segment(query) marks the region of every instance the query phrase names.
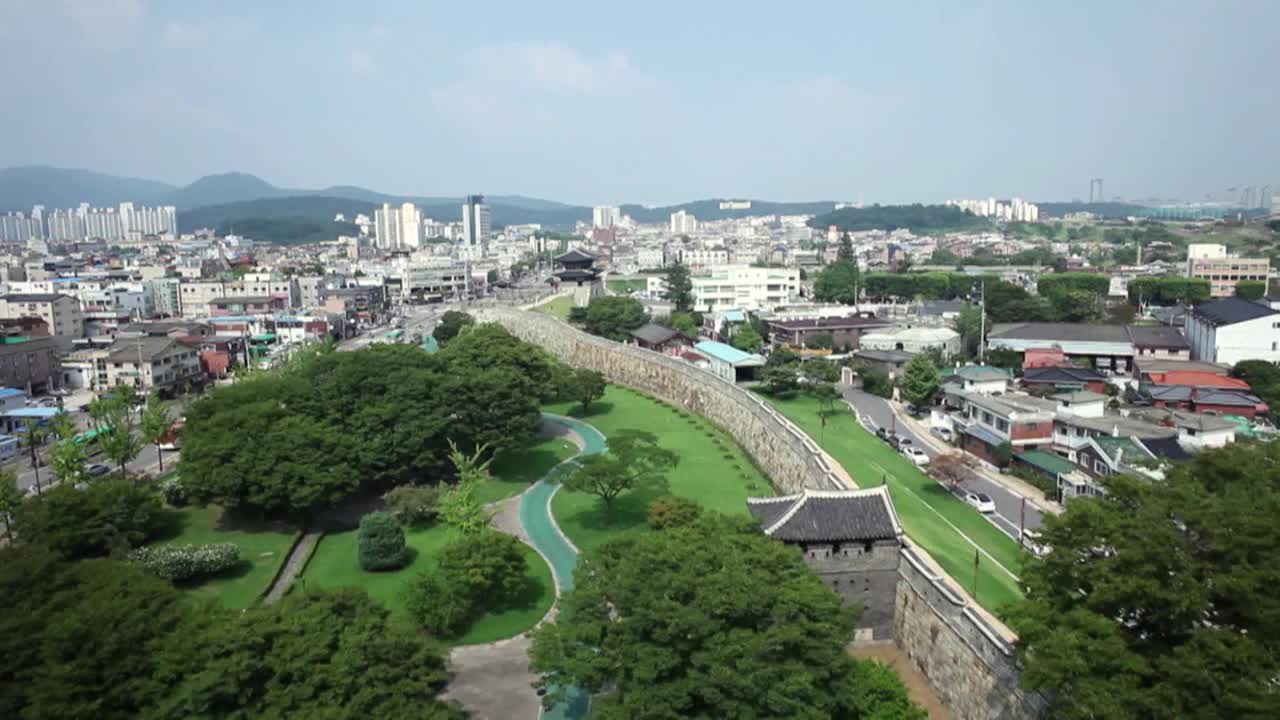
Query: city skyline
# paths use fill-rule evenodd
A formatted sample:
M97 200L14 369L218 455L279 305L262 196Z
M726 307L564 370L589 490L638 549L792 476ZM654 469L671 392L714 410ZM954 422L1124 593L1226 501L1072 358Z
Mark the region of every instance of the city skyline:
M182 183L207 174L237 169L295 188L355 183L402 195L452 195L473 187L589 205L635 202L656 205L715 197L939 202L956 197L1013 196L1049 201L1086 197L1092 177L1106 178L1107 196L1201 199L1233 187L1275 185L1280 146L1266 141L1280 96L1271 83L1249 80L1267 62L1267 31L1280 19L1280 6L1266 2L1077 4L1068 10L999 2L960 6L916 2L893 8L852 8L833 2L752 11L711 3L692 8L657 3L634 8L559 5L554 13L512 4L386 6L375 17L358 8L320 2L305 14L290 6L190 6L127 0L95 3L17 2L0 9L0 64L26 70L6 78L10 95L19 106L40 109L0 117L0 153L11 165L48 164ZM371 102L393 88L410 89L394 107Z

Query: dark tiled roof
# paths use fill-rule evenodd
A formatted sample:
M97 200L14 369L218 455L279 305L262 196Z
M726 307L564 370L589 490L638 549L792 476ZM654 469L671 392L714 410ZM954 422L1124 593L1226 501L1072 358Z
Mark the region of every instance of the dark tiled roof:
M876 362L905 363L915 357L915 353L895 350L860 350L853 353L855 358Z
M631 335L647 343L657 345L668 341L681 334L678 331L659 325L652 323L647 323L632 331Z
M1246 321L1278 313L1267 305L1234 297L1226 297L1200 304L1194 308L1193 314L1213 325L1227 325Z
M748 498L748 509L760 522L766 535L787 542L830 542L896 539L902 532L884 485L872 488L848 491L823 491L805 490L802 494L775 498Z
M1138 347L1147 347L1165 349L1189 349L1190 347L1180 328L1164 326L1135 326L1126 327L1134 345Z
M1191 455L1181 447L1176 438L1153 438L1141 439L1140 442L1156 457L1176 462L1185 461L1191 459Z
M10 294L2 297L9 302L22 303L55 302L61 298L70 296L59 293L29 293L25 294Z
M824 329L828 330L873 327L885 327L891 325L891 322L877 318L853 317L827 317L823 318L787 320L775 320L767 322L769 326L791 331L797 330Z
M1045 367L1041 368L1029 368L1024 370L1023 383L1058 383L1069 384L1105 381L1105 375L1098 371L1088 368L1064 367Z
M555 258L556 262L564 263L567 262L578 262L595 261L595 256L576 249L573 249L560 256Z
M1129 343L1130 339L1125 327L1120 325L1031 322L1026 323L996 324L988 339L1010 339L1023 340L1097 342Z

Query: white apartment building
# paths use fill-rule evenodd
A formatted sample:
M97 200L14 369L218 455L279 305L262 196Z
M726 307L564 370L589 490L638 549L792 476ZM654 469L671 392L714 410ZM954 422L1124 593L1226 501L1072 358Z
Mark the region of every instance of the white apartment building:
M621 223L621 216L620 209L615 206L597 206L593 208L593 228L611 228Z
M491 232L490 209L485 203L482 195L467 196L466 201L462 206L462 241L471 257L482 256L488 253L489 236Z
M176 278L157 278L142 280L142 288L147 297L146 302L150 309L149 316L168 317L175 317L181 314L179 291L180 280Z
M0 297L0 318L39 317L48 324L50 335L77 338L82 337L84 332L83 314L79 302L69 295L58 293L34 294L11 294Z
M726 308L740 308L750 310L767 310L796 301L799 297L800 289L799 269L790 268L758 268L747 266L723 266L711 273L692 277L694 309L703 313Z
M678 262L687 266L692 270L710 270L723 267L731 264L731 253L726 249L722 248L700 249L691 249L681 248L676 251L676 257Z
M946 205L960 208L980 217L993 217L999 220L1023 222L1037 222L1039 218L1039 209L1037 205L1016 197L1010 200L997 200L994 196L986 199L974 200L947 200Z
M197 350L171 337L139 337L118 339L108 349L93 352L96 371L93 381L96 387L113 387L123 384L131 385L144 394L154 389L168 395L191 385L199 385L204 381Z
M421 213L413 203L406 202L397 208L385 202L381 208L375 210L375 246L382 249L393 250L416 249L422 245L423 221Z
M235 281L225 281L214 279L182 280L178 289L179 301L182 317L207 317L209 302L225 297L259 297L268 296L284 299L286 307L293 308L298 307L300 299L299 285L294 279L277 277L270 273L250 273Z
M643 248L638 250L636 254L637 264L641 269L656 268L660 268L665 266L665 252L660 248Z
M680 210L670 216L670 230L672 234L678 235L695 233L698 228L698 222L695 216L683 210Z
M1189 278L1209 280L1212 297L1228 297L1234 295L1237 283L1243 280L1267 281L1270 271L1270 258L1245 258L1229 256L1226 247L1220 244L1204 243L1188 244L1188 255L1186 273Z

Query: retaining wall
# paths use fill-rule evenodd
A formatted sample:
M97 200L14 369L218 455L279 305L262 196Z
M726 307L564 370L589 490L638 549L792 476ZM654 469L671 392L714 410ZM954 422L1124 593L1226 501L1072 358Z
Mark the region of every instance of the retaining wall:
M825 461L817 445L803 432L759 397L690 364L652 351L611 341L584 333L548 315L505 308L487 308L475 313L481 321L498 322L521 339L541 346L572 366L598 370L611 382L634 388L707 418L730 433L762 468L780 492L793 493L805 487L816 489L838 489L842 486Z
M1033 720L1041 715L1047 703L1043 696L1021 690L1018 686L1020 668L1010 643L981 616L972 609L966 599L951 588L947 577L933 573L911 548L904 548L899 566L900 579L896 593L894 641L958 720Z

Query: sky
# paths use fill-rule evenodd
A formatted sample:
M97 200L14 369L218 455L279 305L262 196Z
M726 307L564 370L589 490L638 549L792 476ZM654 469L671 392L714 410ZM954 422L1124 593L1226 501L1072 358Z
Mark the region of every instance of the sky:
M489 2L276 0L0 0L0 166L35 164L75 167L184 184L208 173L251 172L279 186L314 188L347 183L390 193L442 196L515 193L580 204L665 203L720 197L896 203L993 196L1053 200L1087 197L1090 177L1104 177L1107 196L1197 199L1235 187L1270 184L1280 193L1280 50L1273 37L1280 22L1280 0L917 2L808 1Z

